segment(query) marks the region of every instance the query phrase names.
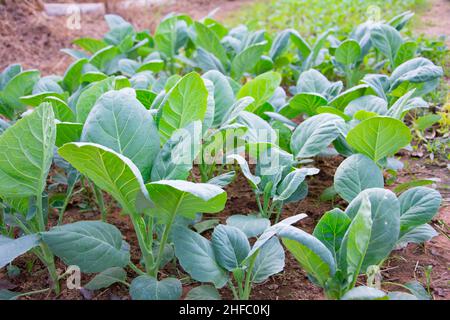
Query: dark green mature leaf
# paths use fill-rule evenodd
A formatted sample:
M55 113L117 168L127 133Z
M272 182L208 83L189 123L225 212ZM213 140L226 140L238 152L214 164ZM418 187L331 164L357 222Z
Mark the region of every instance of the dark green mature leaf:
M335 262L332 254L323 243L311 235L301 230L291 226L285 226L278 232L278 236L282 239L283 243L286 247L294 256L301 266L319 282L321 286L324 286L328 279L332 277L335 274L336 268Z
M396 244L399 247L403 247L405 246L409 243L414 243L418 244L423 243L430 240L434 237L439 235L434 228L427 224L424 224L413 228L407 232L402 235L399 239Z
M52 161L56 134L54 114L52 108L49 104L45 103L36 109L30 114L26 116L7 129L0 137L0 196L13 198L20 197L27 197L40 195L43 191L46 184L46 180Z
M239 229L228 225L219 225L214 230L211 241L217 263L230 272L241 266L242 261L246 258L250 250L250 245L245 234Z
M99 221L83 221L52 228L50 231L41 233L42 241L47 244L52 252L63 260L68 265L75 265L79 266L81 271L88 273L94 273L101 272L112 267L125 267L130 261L130 254L128 250L124 248L124 243L121 233L115 226Z
M221 300L221 298L220 294L216 288L212 286L208 285L201 285L190 290L186 296L185 300Z
M352 289L345 294L341 299L342 300L388 300L388 297L385 292L375 288L364 286L360 286Z
M34 234L35 235L29 235L25 236L15 239L8 238L0 235L0 269L4 267L11 262L16 258L21 255L25 253L35 247L39 245L39 241L40 239L38 235Z
M356 63L359 59L361 55L361 48L358 42L354 40L350 39L347 39L340 44L338 48L336 48L335 54L335 58L337 62L345 66L348 66Z
M369 265L376 265L386 258L394 247L399 237L400 221L400 205L395 194L388 190L377 188L363 190L349 205L346 210L346 214L353 219L359 211L363 197L368 196L371 205L372 219L372 226L371 237L368 249L361 270L365 271Z
M224 117L232 106L234 102L234 94L231 86L229 82L225 76L221 73L213 70L206 72L202 77L209 80L214 84L214 92L215 110L214 117L213 126L218 126L224 122Z
M159 137L157 128L152 116L138 100L134 97L134 91L128 89L124 89L120 91L113 91L103 94L92 109L86 121L83 129L82 140L88 142L96 143L109 148L127 157L138 167L145 181L149 179L153 162L159 151Z
M175 252L183 269L194 279L201 282L206 282L213 283L216 288L220 288L224 286L228 280L227 272L218 265L211 242L197 233L186 228L176 228L173 234L173 239L175 247Z
M374 26L371 30L371 41L374 47L376 48L384 55L390 60L391 66L395 66L395 59L397 52L399 48L403 42L403 40L399 32L394 28L386 24L379 24Z
M174 215L178 214L190 219L195 219L197 213L216 213L224 209L228 194L216 185L201 183L196 183L178 180L162 180L160 181L148 183L146 186L151 198L155 203L157 207L157 215L165 221L170 221Z
M326 148L336 139L339 134L338 124L345 122L341 117L331 114L320 114L307 119L298 126L292 135L291 144L291 149L297 158L305 158L312 157L318 154Z
M400 205L400 221L401 235L420 225L424 224L430 221L437 213L442 201L442 197L439 192L433 189L425 187L416 187L406 191L400 195L399 199Z
M100 96L106 92L114 89L114 78L110 77L98 82L93 84L82 92L77 101L76 108L77 122L84 123L88 116L91 110L94 106L96 102L100 97Z
M289 107L296 111L299 115L303 113L308 115L313 116L317 114L317 108L322 106L326 106L328 103L327 99L320 94L316 93L299 93L293 97L289 103Z
M384 188L384 180L382 172L374 162L365 156L360 154L355 154L343 161L337 169L334 178L334 187L336 191L342 198L348 202L350 202L363 190L371 188Z
M344 111L346 115L353 116L360 110L364 110L370 112L374 112L379 115L383 115L387 113L388 109L387 108L387 101L379 97L372 95L366 95L368 96L363 96L356 99L352 101L346 106Z
M188 39L187 30L187 26L192 23L191 18L185 15L175 15L163 19L156 29L154 37L155 44L157 49L163 53L166 57L171 58L175 56L180 48L185 44Z
M313 235L323 243L330 251L334 256L336 261L336 255L339 250L341 246L342 240L351 222L351 220L342 210L338 209L333 209L333 210L326 212L319 221L314 230Z
M228 60L227 54L224 48L220 42L220 40L215 33L202 23L198 22L194 22L195 34L193 41L196 46L200 47L209 52L219 59L223 66L227 66Z
M273 237L265 243L259 250L257 257L256 256L254 267L252 271L252 282L256 283L260 283L266 280L271 276L280 272L283 271L285 264L285 255L284 250L278 238Z
M127 158L106 147L100 145L89 143L69 143L59 149L58 153L74 167L79 171L90 179L102 189L111 194L121 205L124 210L128 213L132 213L136 212L138 198L148 199L148 193L144 185L143 180L138 168Z
M103 288L107 288L114 284L118 282L124 282L126 279L126 272L123 268L117 267L114 267L107 269L97 275L84 286L85 289L90 290L98 290Z
M347 137L348 144L360 153L366 155L375 162L377 162L387 156L391 156L410 143L412 137L411 136L410 130L404 123L399 120L388 117L374 117L363 121L348 132Z
M166 278L160 281L150 276L146 275L142 275L134 279L131 284L130 290L130 294L133 300L177 300L181 298L182 292L182 284L178 279L174 278Z
M162 143L165 143L172 135L174 131L184 127L190 123L197 120L203 121L207 108L207 104L208 92L202 79L198 74L193 72L186 75L170 90L162 105L161 114L158 125Z
M281 74L271 71L259 75L250 81L249 81L240 89L237 95L237 99L240 99L244 97L249 96L255 99L255 100L252 104L248 106L246 110L250 112L254 112L259 107L268 100L274 95L275 91L279 86L281 82Z
M261 217L257 215L252 214L250 215L233 215L226 219L226 224L235 227L239 229L247 235L247 237L255 237L263 233L266 229L270 227L270 220L266 218Z

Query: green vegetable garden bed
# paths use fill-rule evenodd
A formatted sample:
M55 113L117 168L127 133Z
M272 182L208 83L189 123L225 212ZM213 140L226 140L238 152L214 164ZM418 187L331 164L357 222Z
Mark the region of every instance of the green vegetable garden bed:
M401 32L413 15L409 10L387 21L366 21L343 35L330 29L311 40L292 28L273 33L240 26L231 29L210 17L197 21L186 15L173 14L164 18L153 33L138 30L118 15L105 15L109 30L102 39L82 38L73 41L79 49L63 49L74 61L62 75L42 76L38 70L25 70L18 64L10 65L0 74L0 265L0 299L133 299L137 300L178 299L414 299L449 298L443 278L448 260L448 227L442 197L433 180L423 179L431 170L447 184L448 167L434 167L410 157L419 134L442 119L429 112L416 123L409 114L429 109L429 94L435 92L444 74L442 67L425 57L416 41ZM417 270L416 259L431 267Z

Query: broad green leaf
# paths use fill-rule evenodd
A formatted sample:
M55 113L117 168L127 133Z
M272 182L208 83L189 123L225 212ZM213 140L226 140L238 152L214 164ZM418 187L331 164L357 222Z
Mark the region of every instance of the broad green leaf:
M252 188L257 189L258 184L261 182L261 178L258 177L252 174L250 170L249 166L246 160L242 156L235 154L227 157L228 161L230 159L237 161L240 166L242 172L247 179L250 183L252 187Z
M416 187L431 185L437 182L435 180L427 179L416 179L418 180L413 180L399 184L392 190L396 193L401 193L411 188ZM403 163L401 163L401 166L397 166L393 168L389 168L397 171L403 169ZM388 162L390 158L389 157Z
M240 112L238 117L237 122L242 125L247 129L243 137L247 141L253 143L271 143L277 146L278 138L277 132L273 129L271 125L260 117L250 112L246 111Z
M308 70L301 73L297 82L297 86L296 86L298 93L315 93L320 95L324 94L331 85L330 81L321 73L313 68Z
M336 139L339 134L338 125L345 122L341 117L331 114L320 114L307 119L296 128L292 136L291 143L291 148L296 158L306 158L315 156L325 149Z
M101 272L112 267L125 267L130 261L130 254L124 243L121 233L115 226L99 221L82 221L52 228L50 231L41 233L42 241L49 246L52 253L59 257L68 265L75 265L79 266L82 272L91 273Z
M422 130L422 131L428 128L429 128L438 122L442 119L442 116L438 114L428 114L418 118L415 122L415 127L416 125L417 129Z
M291 172L282 180L277 189L277 194L274 198L275 201L285 201L291 197L300 187L305 180L307 176L314 175L318 174L320 170L315 168L304 168L298 169L296 168Z
M23 71L22 66L19 64L11 64L3 70L0 74L0 92L12 78L19 74Z
M265 243L259 250L252 272L252 283L261 283L268 279L271 276L278 273L283 271L285 264L285 255L284 250L277 237L273 237Z
M188 125L187 127L176 130L164 145L155 159L151 174L151 181L166 180L183 180L187 178L193 166L193 163L197 156L200 150L200 146L202 135L202 130L200 121L196 121Z
M51 104L55 115L55 119L59 120L63 122L74 122L76 118L74 113L67 103L59 98L54 96L50 96L45 98L43 102L46 102Z
M313 235L318 239L328 248L335 258L336 261L337 259L336 253L337 254L341 246L342 240L351 222L351 220L342 210L338 209L333 209L333 210L326 212L319 221L316 226L314 230Z
M350 146L360 153L364 154L374 161L377 162L387 156L391 156L410 143L411 139L411 135L410 130L404 123L399 120L387 117L373 117L362 122L349 131L347 135L347 141Z
M270 58L274 61L284 53L288 46L292 31L293 30L287 29L278 33L274 39L271 46L269 53Z
M352 101L346 106L344 110L345 114L353 117L358 111L363 110L377 113L378 115L382 115L386 114L388 110L387 108L387 104L386 100L376 96L370 95L366 95L368 96L363 96L356 99Z
M220 294L216 288L212 286L208 285L201 285L199 286L194 288L189 291L186 296L185 300L221 300L221 298Z
M248 238L258 236L263 233L266 229L270 227L270 220L257 215L251 214L249 215L233 215L227 218L226 223L231 226L235 227L239 229L246 234Z
M176 16L171 16L162 20L158 26L155 32L154 39L156 48L163 53L166 57L171 58L175 56L180 48L185 44L188 39L187 31L187 27L192 21L188 16L182 15L174 15Z
M13 292L9 290L5 289L1 289L3 290L0 290L0 301L3 300L14 300L18 297L17 296L21 294L20 292Z
M371 30L371 39L372 45L376 48L385 56L390 60L391 66L395 66L395 59L397 52L403 41L402 37L398 31L394 28L386 24L379 24L374 26Z
M240 267L242 262L247 256L250 250L250 245L245 234L240 229L227 225L219 225L214 230L211 241L217 263L222 267L231 272L232 271Z
M420 282L414 280L407 283L405 285L408 289L417 299L422 300L431 300L432 298L428 292L425 289Z
M38 81L40 76L40 72L36 70L27 70L29 71L24 71L16 75L6 84L1 93L0 102L0 113L9 118L13 118L15 114L21 112L25 110L25 105L21 102L20 97L25 96L32 93L33 87Z
M112 285L118 282L124 282L126 279L126 273L124 269L119 267L113 267L108 269L107 269L97 275L86 284L84 288L88 290L97 290L110 287Z
M216 34L203 24L199 22L194 22L195 34L193 41L196 46L200 47L209 52L219 59L223 66L227 66L228 60L227 54L219 39Z
M213 70L209 71L203 75L203 78L210 80L214 85L214 90L215 110L214 117L213 126L218 126L224 122L226 113L231 109L234 102L234 94L231 86L226 77L218 71Z
M361 269L366 258L370 243L372 229L371 206L367 194L364 194L357 213L353 218L344 236L339 253L339 264L341 269L345 270L350 289L354 286L360 273L365 273L367 269Z
M281 74L271 71L268 72L264 73L249 81L240 89L237 95L237 99L240 99L244 97L249 96L255 99L255 100L252 104L248 106L246 110L250 112L254 112L259 107L268 100L274 95L275 91L279 86L281 82Z
M83 130L82 137L82 141L90 142L102 145L111 149L127 157L137 166L141 173L145 182L149 179L153 163L159 151L159 137L157 128L152 116L136 98L133 91L129 89L124 89L120 91L114 91L108 92L101 96L87 117Z
M439 235L434 228L427 224L424 224L413 228L407 232L402 235L399 239L396 244L400 248L405 246L409 243L413 243L420 244L430 240L434 237Z
M136 213L138 199L148 199L148 193L144 185L143 180L138 168L127 158L106 147L91 143L69 143L59 149L58 153L75 168L91 180L102 189L109 193L119 202L126 213Z
M229 184L233 182L236 176L236 172L235 171L232 171L225 173L215 177L209 180L207 183L216 185L223 188L224 187L228 186Z
M343 161L337 169L334 178L334 188L341 197L348 202L350 202L363 190L371 188L384 188L384 180L382 172L374 162L362 154L355 154Z
M335 58L337 62L345 66L349 66L353 64L357 63L361 55L361 48L358 42L354 40L350 39L348 39L344 41L336 48L335 54Z
M78 123L66 122L60 122L56 124L56 138L55 145L58 147L62 147L64 144L72 142L79 142L80 140L83 128L83 124Z
M303 268L318 281L318 282L322 287L335 273L336 267L334 259L332 254L323 243L311 235L301 230L291 226L285 226L278 234L286 248L290 251Z
M416 42L412 41L406 41L401 44L396 53L394 63L395 63L395 67L400 65L405 62L414 58L416 54L417 48L417 46Z
M329 103L329 105L338 109L342 111L343 110L347 107L350 102L360 97L370 94L369 86L364 84L362 84L353 87L341 93L332 99Z
M228 276L226 271L220 267L216 260L211 242L197 233L186 228L176 228L173 234L173 239L175 247L175 252L181 266L196 281L212 283L216 288L220 288L224 286L228 280Z
M111 45L100 50L90 57L89 62L99 70L107 74L111 74L115 72L112 72L114 68L113 64L115 58L119 57L120 52L119 48Z
M260 59L262 55L265 50L267 43L268 42L264 42L258 43L248 47L242 51L237 54L234 58L231 63L231 75L233 79L239 80L243 75L246 72L253 69Z
M360 287L356 287L345 293L341 300L388 300L388 297L385 292L375 288L364 286L358 286Z
M45 103L36 109L30 114L26 116L7 129L0 137L0 196L13 198L20 197L40 196L45 188L46 180L52 161L56 134L54 114L52 108L49 104Z
M399 199L400 205L400 225L401 235L402 235L414 228L418 226L429 222L437 213L442 201L442 197L439 192L433 189L425 187L416 187L406 191L400 195Z
M108 46L107 45L103 40L100 40L92 38L80 38L73 41L74 44L77 45L88 52L93 54L102 49Z
M11 262L16 258L32 249L33 248L39 245L39 236L35 234L31 235L24 236L16 239L11 239L0 235L0 269L1 269Z
M88 116L91 110L94 106L96 102L104 93L108 91L113 90L114 86L114 78L110 77L98 82L93 84L82 92L77 101L76 108L77 118L77 122L84 123Z
M358 214L361 205L363 197L368 196L370 203L372 217L372 226L371 237L369 246L361 269L364 273L369 265L377 265L386 258L394 247L399 237L400 223L400 204L394 193L388 190L377 188L363 190L349 205L346 210L346 214L352 219Z
M184 127L190 123L197 120L203 120L205 116L207 105L208 92L202 79L198 74L193 72L186 75L170 90L162 105L161 114L158 125L162 143L165 143L172 135L174 131Z
M150 276L146 275L142 275L134 279L131 284L130 291L131 298L134 300L180 300L182 293L182 284L178 279L174 278L166 278L160 281Z
M321 94L315 93L299 93L292 98L289 103L289 107L296 111L299 114L307 114L308 116L312 116L317 114L317 108L323 106L327 106L328 102Z
M171 221L175 215L180 215L193 220L195 219L197 213L216 213L224 209L227 198L227 193L217 186L210 184L199 183L177 180L162 180L160 181L148 183L146 186L151 198L155 203L157 207L157 214L166 222Z

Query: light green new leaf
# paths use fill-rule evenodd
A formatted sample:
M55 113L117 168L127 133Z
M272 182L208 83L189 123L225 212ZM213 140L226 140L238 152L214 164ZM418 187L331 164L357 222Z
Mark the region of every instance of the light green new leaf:
M391 66L395 66L395 59L397 52L403 41L402 37L398 31L394 28L386 24L379 24L374 26L371 30L371 41L374 47L378 49L381 53L389 59Z
M50 96L45 98L43 102L46 102L51 104L55 115L55 119L56 119L63 122L75 122L76 117L74 113L70 107L68 106L66 102L57 97L53 96Z
M50 231L41 233L42 241L49 246L52 253L59 257L68 265L75 265L79 266L82 272L91 273L101 272L112 267L125 267L130 261L130 254L120 232L115 226L99 221L81 221L74 223L52 228Z
M175 228L173 234L173 239L175 247L175 252L180 264L187 273L194 279L200 282L206 282L214 284L215 288L220 288L224 286L228 280L228 276L226 270L222 269L217 262L211 242L197 233L186 228Z
M62 82L65 87L70 92L74 92L77 90L81 83L81 77L83 73L83 69L84 65L88 63L88 59L79 59L71 64L66 71L63 78Z
M347 137L348 144L360 153L364 154L374 161L377 162L387 156L392 156L402 148L408 145L412 139L410 130L404 123L399 120L388 117L373 117L363 121L348 132Z
M335 58L337 62L345 66L349 66L356 63L359 59L361 55L361 48L358 42L354 40L350 39L348 39L344 41L336 48L335 54Z
M349 205L346 210L346 214L353 219L357 215L362 204L362 200L366 195L369 198L372 216L372 228L370 241L361 270L365 271L369 265L377 265L385 259L393 249L399 237L400 223L400 205L398 200L394 193L385 189L373 188L362 191Z
M56 140L55 145L58 147L62 147L64 144L72 142L79 142L80 140L83 128L83 124L78 123L66 122L60 122L56 124Z
M384 188L384 180L382 172L374 162L365 156L360 154L355 154L343 161L337 169L334 178L334 188L341 197L348 202L350 202L363 190L371 188Z
M142 275L134 279L131 284L130 290L130 294L133 300L177 300L181 298L182 292L182 284L178 279L174 278L166 278L160 281L150 276L146 275Z
M30 114L26 116L4 131L0 138L0 196L13 198L20 197L40 196L44 189L46 184L46 180L52 161L56 134L54 114L50 104L44 103L36 109Z
M297 158L306 158L315 156L325 149L336 139L339 134L338 124L344 124L344 120L339 116L331 114L320 114L307 119L295 129L291 139L291 149Z
M190 123L197 120L203 121L207 108L207 103L208 93L203 80L197 73L193 72L183 77L168 93L162 105L161 114L158 125L162 143L165 143L172 135L174 131L184 127Z
M175 180L160 180L162 181L152 182L145 185L152 199L157 207L157 213L165 222L172 221L175 215L180 215L190 219L195 219L197 213L216 213L224 209L228 194L216 185L201 183L195 183L187 181Z
M107 92L100 98L92 109L84 125L82 136L82 141L90 142L102 145L111 149L127 157L137 166L141 173L144 181L149 180L153 162L159 151L159 137L157 128L152 116L148 110L138 101L134 95L134 91L129 89L122 89L124 90Z
M219 59L223 66L227 66L228 60L227 54L224 48L220 42L220 40L215 33L202 23L198 22L194 22L195 34L193 41L196 46L200 47L209 52Z
M289 107L296 111L297 114L305 113L309 116L313 116L317 114L317 108L323 106L327 106L328 102L321 94L315 93L299 93L292 98L289 102Z
M59 149L58 153L74 167L79 171L90 179L102 189L111 194L121 205L127 213L135 213L138 199L148 199L148 193L144 185L143 180L138 168L127 158L106 147L91 143L69 143Z
M344 236L339 253L339 264L343 270L345 270L350 289L355 285L357 278L360 273L366 272L366 269L361 269L364 261L365 261L370 242L372 229L372 221L371 204L366 193L362 197L361 204L356 215L353 219Z

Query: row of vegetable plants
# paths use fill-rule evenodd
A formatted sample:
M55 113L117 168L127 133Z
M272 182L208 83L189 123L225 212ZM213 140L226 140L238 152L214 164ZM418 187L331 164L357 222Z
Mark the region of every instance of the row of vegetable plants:
M196 22L186 15L170 15L163 19L154 32L136 31L130 23L115 14L105 17L110 30L103 39L81 38L73 42L83 50L63 49L75 59L63 76L41 76L38 70L23 70L20 65L11 65L0 75L0 194L2 209L0 216L0 267L10 266L14 259L28 252L34 253L48 269L51 285L48 291L60 292L60 282L68 274L57 274L55 257L87 274L97 274L83 287L94 291L119 282L128 288L132 299L180 299L183 295L181 278L160 272L173 262L199 284L184 296L188 299L220 299L220 289L227 286L235 299L250 299L253 284L262 283L285 268L285 247L308 274L311 281L322 288L329 299L414 299L428 297L417 281L403 285L411 292L384 292L368 278L367 285L356 285L359 275L376 273L392 251L409 243L422 243L438 234L428 223L437 213L441 203L440 192L425 186L405 185L397 195L385 187L384 174L401 170L402 164L395 156L399 149L410 147L411 133L403 118L410 110L429 107L423 97L435 89L443 73L442 68L417 55L417 44L399 33L413 15L406 12L386 22L367 22L357 26L345 39L333 36L333 29L323 33L313 42L306 40L295 30L288 29L273 35L262 30L250 31L243 25L230 30L210 16ZM337 168L333 187L327 191L340 197L349 205L325 212L311 235L294 225L307 215L301 214L281 220L284 204L302 201L308 194L307 179L320 171L314 167L314 157L338 154L346 158ZM221 225L203 215L221 213L227 201L226 187L233 181L239 169L254 192L259 212L249 215L232 215ZM63 224L70 200L80 187L91 188L102 214L100 221L81 221ZM133 262L130 256L130 246L117 227L108 223L103 192L110 195L132 222L142 258ZM2 290L2 297L17 298L25 294ZM128 284L125 268L129 268L136 277ZM55 210L59 216L58 222L49 221ZM201 176L193 174L194 165L198 167Z

